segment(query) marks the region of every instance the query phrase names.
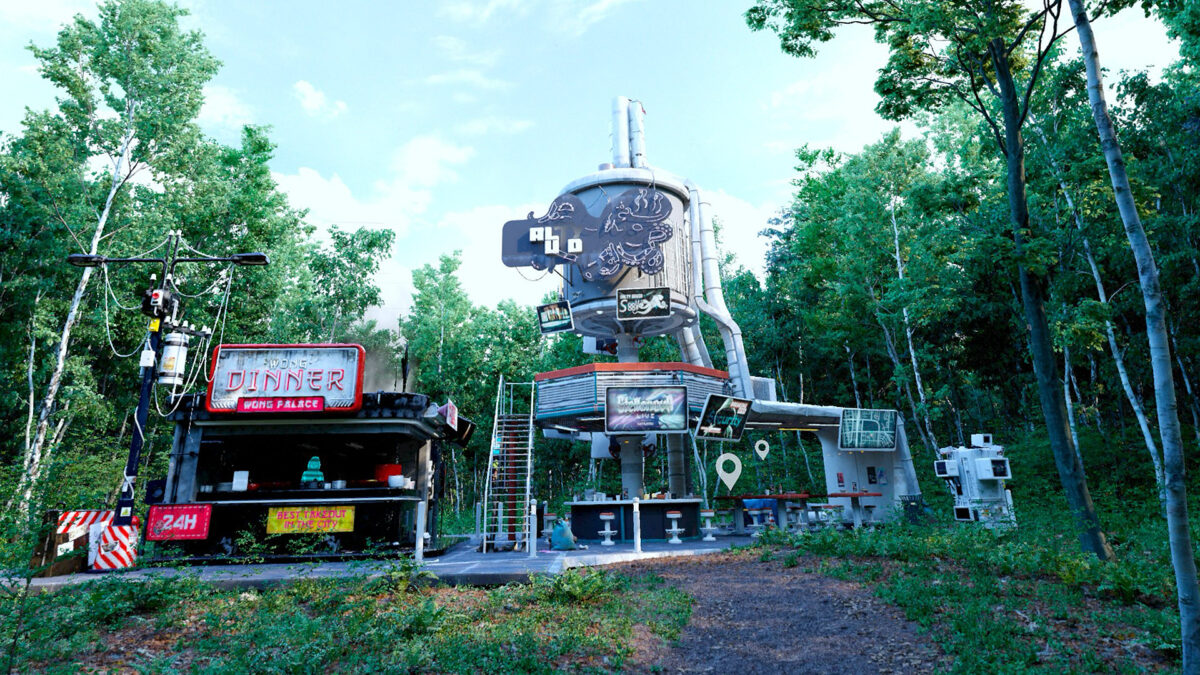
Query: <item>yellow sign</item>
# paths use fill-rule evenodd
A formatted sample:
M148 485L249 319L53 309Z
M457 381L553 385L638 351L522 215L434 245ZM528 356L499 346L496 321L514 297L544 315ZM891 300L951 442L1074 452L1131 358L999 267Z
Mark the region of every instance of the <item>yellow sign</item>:
M150 332L157 332L160 330L161 320L158 318L152 318L149 322L149 328L148 326Z
M274 507L269 509L267 528L267 534L350 532L354 529L355 506L317 506L313 507Z

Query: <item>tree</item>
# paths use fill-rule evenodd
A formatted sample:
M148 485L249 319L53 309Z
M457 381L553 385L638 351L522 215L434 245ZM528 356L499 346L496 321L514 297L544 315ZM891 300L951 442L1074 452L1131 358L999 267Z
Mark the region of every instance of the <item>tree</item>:
M1178 417L1170 343L1166 323L1166 310L1155 258L1137 209L1115 127L1107 109L1097 47L1084 0L1069 0L1086 67L1089 98L1102 149L1110 174L1114 196L1137 267L1146 313L1145 317L1160 435L1162 441L1169 541L1176 581L1183 647L1183 672L1200 674L1200 588L1188 520L1182 435Z
M201 88L219 66L203 46L199 33L181 31L177 20L187 12L162 3L145 0L110 1L100 5L98 25L79 16L58 34L56 46L48 48L31 47L46 78L63 90L57 114L30 114L25 123L30 131L58 136L57 142L70 146L75 168L69 175L75 184L55 193L52 199L72 200L71 208L58 208L59 225L69 231L86 254L98 255L111 214L118 207L123 190L140 171L152 176L184 158L197 139L196 117L202 102ZM71 335L94 268L86 268L80 276L54 348L54 366L39 406L34 431L25 449L22 476L25 498L42 474L49 452L47 443L71 342ZM85 177L85 166L90 158L107 158L107 174L95 181ZM92 224L72 220L82 212L91 212ZM90 229L90 243L84 246L80 237ZM98 209L91 207L93 197L100 197Z
M1104 535L1068 427L1065 403L1057 383L1057 369L1045 307L1051 254L1031 229L1025 174L1025 150L1022 132L1043 65L1063 32L1059 28L1061 0L1046 0L1032 12L1017 0L913 0L905 3L886 0L761 0L745 14L752 30L770 29L779 36L783 51L794 56L813 56L815 43L829 41L839 25L867 23L875 27L877 39L890 45L889 61L881 71L874 87L882 98L878 111L887 118L900 119L920 110L938 109L956 98L966 103L986 122L1005 165L1008 206L1021 300L1028 329L1028 343L1052 454L1084 549L1106 560L1113 556Z

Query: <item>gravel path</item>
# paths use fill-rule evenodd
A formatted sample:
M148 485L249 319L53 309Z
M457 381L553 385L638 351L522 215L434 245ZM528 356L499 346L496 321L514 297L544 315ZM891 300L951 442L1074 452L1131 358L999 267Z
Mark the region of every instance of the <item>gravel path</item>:
M624 574L656 574L694 596L692 619L675 646L663 646L661 641L643 633L635 636L635 653L629 665L631 672L700 673L765 673L812 674L927 673L949 665L949 660L897 609L878 601L865 586L802 570L813 565L802 558L797 567L785 568L778 560L766 563L739 554L721 554L653 561L642 561L613 566Z

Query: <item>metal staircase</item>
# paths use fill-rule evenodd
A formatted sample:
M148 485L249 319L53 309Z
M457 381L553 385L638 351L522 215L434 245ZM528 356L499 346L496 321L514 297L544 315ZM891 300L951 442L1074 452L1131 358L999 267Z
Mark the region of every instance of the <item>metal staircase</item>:
M535 386L533 382L507 383L501 375L498 385L491 445L483 503L482 552L490 550L520 549L524 543L531 493L533 450L533 423Z

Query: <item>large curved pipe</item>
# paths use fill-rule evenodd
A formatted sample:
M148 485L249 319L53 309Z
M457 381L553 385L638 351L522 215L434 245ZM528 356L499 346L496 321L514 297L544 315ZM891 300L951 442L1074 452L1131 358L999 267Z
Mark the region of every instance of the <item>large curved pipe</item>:
M697 307L716 321L725 346L729 371L736 395L753 399L753 389L740 328L731 315L723 297L712 221L707 217L700 196L699 189L689 181L684 181L689 193L689 211L692 216L693 256L695 286L693 292Z

